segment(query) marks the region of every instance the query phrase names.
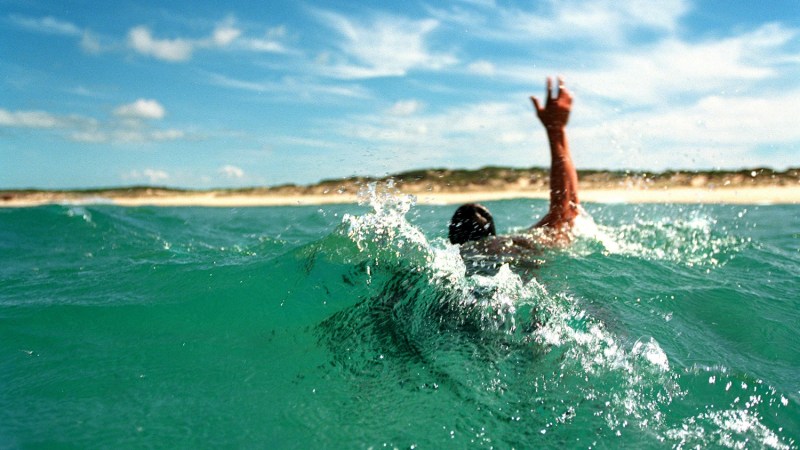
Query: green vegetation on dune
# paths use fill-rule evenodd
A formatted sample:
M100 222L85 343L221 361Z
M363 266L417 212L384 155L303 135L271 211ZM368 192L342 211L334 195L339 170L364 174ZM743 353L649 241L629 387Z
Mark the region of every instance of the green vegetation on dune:
M49 195L64 199L92 197L109 198L153 197L210 194L216 196L255 195L321 195L331 193L355 193L364 186L372 182L385 182L392 180L402 191L411 193L430 192L450 193L455 192L517 190L537 191L547 189L549 178L549 169L540 167L522 168L489 166L474 170L437 168L412 170L382 177L366 177L356 176L337 179L326 179L311 185L286 184L274 186L214 189L188 189L141 185L121 187L57 190L24 189L0 190L0 200L9 200L40 195ZM712 188L770 186L797 186L800 182L800 167L779 171L768 168L751 168L753 169L682 171L670 170L659 172L620 170L599 170L589 169L577 170L581 189L610 189L622 187L658 188L679 187Z

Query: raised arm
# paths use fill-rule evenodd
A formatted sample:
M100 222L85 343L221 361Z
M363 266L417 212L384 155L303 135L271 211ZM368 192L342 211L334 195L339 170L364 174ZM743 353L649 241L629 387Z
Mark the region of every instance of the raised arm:
M558 93L553 96L552 80L547 78L547 98L543 107L535 97L530 96L538 116L546 130L549 141L551 153L550 192L550 204L549 211L539 222L535 224L533 228L548 228L555 232L555 237L561 240L569 239L569 232L578 213L578 183L577 174L570 153L566 133L566 126L568 121L572 103L572 96L564 86L562 78L558 79Z

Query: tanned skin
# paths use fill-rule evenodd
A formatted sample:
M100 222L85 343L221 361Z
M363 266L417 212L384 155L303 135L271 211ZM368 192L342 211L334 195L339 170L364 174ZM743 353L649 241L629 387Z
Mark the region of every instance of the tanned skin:
M526 235L494 236L494 225L489 228L482 227L487 221L482 217L460 217L458 211L451 221L450 232L451 243L463 243L462 251L479 254L505 255L510 256L538 250L543 247L567 245L570 241L575 218L579 215L578 184L577 173L573 164L566 135L566 129L572 105L572 96L565 87L562 79L558 77L558 90L554 95L552 79L547 78L547 96L543 106L536 97L530 97L539 119L544 126L548 137L551 154L550 187L550 201L549 210L542 219L530 228L543 231ZM460 227L469 230L478 230L476 236L469 236L464 243L459 238ZM483 208L481 205L462 205L462 207ZM493 223L490 215L486 212L489 221Z
M569 233L579 212L578 208L579 202L577 194L578 188L578 182L577 173L572 160L566 134L566 130L572 103L572 95L564 86L563 80L559 76L557 93L553 96L552 78L547 78L547 97L543 107L535 96L530 97L539 119L546 129L550 147L551 155L550 186L550 207L545 216L531 228L546 228L555 240L563 242L569 241Z

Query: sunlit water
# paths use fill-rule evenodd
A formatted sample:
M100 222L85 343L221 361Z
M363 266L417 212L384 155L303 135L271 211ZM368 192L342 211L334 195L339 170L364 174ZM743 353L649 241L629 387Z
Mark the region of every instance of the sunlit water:
M110 206L54 206L0 211L0 447L107 447L422 448L797 448L800 431L800 281L800 206L586 205L575 243L569 248L544 251L523 268L505 265L470 275L458 249L446 243L446 226L454 206L417 206L401 195L373 195L370 204L316 207L228 208L122 208ZM521 231L542 215L547 203L535 200L488 202L501 232Z

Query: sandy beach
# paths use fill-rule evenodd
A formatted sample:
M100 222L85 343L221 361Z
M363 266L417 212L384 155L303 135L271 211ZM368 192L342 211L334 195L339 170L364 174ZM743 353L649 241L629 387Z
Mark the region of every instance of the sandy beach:
M5 194L0 201L0 207L29 207L50 204L109 204L123 206L180 206L235 207L314 205L345 203L356 203L360 200L357 194L332 192L325 194L288 194L254 193L238 194L222 191L188 191L176 193L160 192L149 194L145 192L134 195L107 194L103 195L40 191L31 193ZM580 201L596 203L670 203L693 204L705 203L728 204L800 204L800 185L794 186L766 186L711 188L667 187L653 189L637 188L585 189L580 192ZM457 204L461 203L524 198L546 199L550 194L545 190L526 190L505 189L467 192L413 192L419 204Z

